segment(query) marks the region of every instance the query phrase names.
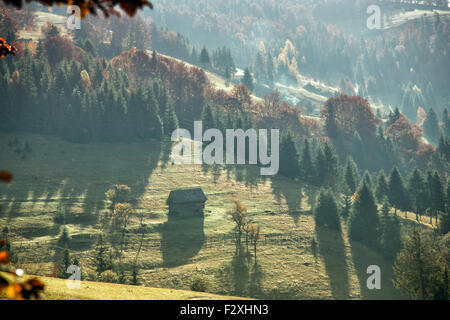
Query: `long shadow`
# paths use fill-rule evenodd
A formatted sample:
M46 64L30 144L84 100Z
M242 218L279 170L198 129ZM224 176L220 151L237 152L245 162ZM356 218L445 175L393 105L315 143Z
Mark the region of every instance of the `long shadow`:
M356 273L359 279L361 298L363 299L374 300L386 299L390 300L401 299L407 299L402 294L393 287L392 281L393 279L392 264L386 260L382 255L361 243L357 241L350 240L352 257ZM381 275L381 289L369 289L366 282L371 275L371 273L367 273L367 268L371 265L376 265L380 267Z
M168 219L161 228L162 241L161 242L161 249L164 267L173 267L185 264L193 257L197 255L203 245L205 240L204 227L204 216L202 211L202 215L187 217L178 217L169 213Z
M271 180L272 191L275 196L277 202L281 203L282 198L284 198L288 206L289 214L294 219L294 223L297 224L299 217L302 212L301 204L302 200L302 187L300 184L283 177L275 176Z
M248 257L246 252L243 246L239 247L241 248L237 248L230 262L225 264L223 268L220 271L219 276L219 280L224 293L232 295L241 296L249 296L249 281L250 277L248 263Z
M260 264L258 264L255 260L255 262L252 267L250 274L249 292L251 297L262 299L266 298L265 297L263 286L264 273Z
M315 231L319 246L319 254L324 260L326 272L328 276L331 290L334 299L349 299L349 288L348 271L345 250L345 245L341 233L328 228L316 225Z
M97 224L99 212L104 209L105 192L115 184L127 184L131 189L131 199L138 199L145 191L150 176L161 158L167 159L167 147L162 153L162 142L158 141L143 142L139 144L96 144L95 148L88 145L65 142L57 138L40 135L18 135L20 143L28 140L33 150L25 160L19 159L12 148L6 147L5 152L0 159L0 167L9 169L14 175L13 183L0 185L0 194L3 222L13 226L15 219L39 214L56 215L56 208L58 203L63 203L66 214L66 223L83 227ZM58 228L54 226L48 226L48 232L41 231L37 233L41 236L47 235L54 236ZM15 135L0 135L0 146L5 145ZM39 227L34 222L39 220L33 219L28 228ZM21 228L14 231L21 236Z

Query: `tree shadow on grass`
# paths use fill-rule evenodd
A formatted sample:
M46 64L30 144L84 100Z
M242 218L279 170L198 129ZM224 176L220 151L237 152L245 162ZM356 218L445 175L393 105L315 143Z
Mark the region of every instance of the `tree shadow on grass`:
M348 270L346 258L344 241L340 232L321 226L316 226L315 230L319 248L319 254L324 260L326 272L328 276L333 299L349 299L349 289Z
M39 210L48 213L54 212L55 202L62 202L69 215L74 207L81 207L82 214L75 214L72 218L72 223L82 225L91 225L96 222L97 213L104 208L105 192L115 184L127 184L131 189L131 197L137 199L143 194L148 183L148 178L156 167L160 158L166 158L162 151L162 142L154 141L136 144L97 144L93 146L65 142L57 138L46 138L42 136L36 135L29 138L32 143L33 151L29 159L19 162L14 160L14 154L6 155L2 163L12 171L15 177L14 181L9 186L0 186L0 192L2 196L3 212L10 222L17 217L27 215L24 211L24 205L40 206ZM37 210L34 206L30 211Z
M248 285L250 277L248 263L248 256L243 246L239 247L241 248L237 248L230 262L225 264L223 268L219 270L219 280L221 284L221 288L224 290L223 293L231 295L240 296L249 296L249 290Z
M284 177L275 176L271 180L271 186L277 202L280 204L283 197L284 198L288 207L289 213L294 220L294 223L297 225L299 217L303 212L301 207L302 199L302 187L299 183Z
M392 264L385 259L381 254L357 241L350 240L352 257L356 273L359 281L361 298L370 300L389 299L387 300L403 299L407 298L394 288L392 283L393 275L392 268ZM369 289L366 282L372 273L367 273L367 268L372 265L380 266L381 276L381 289Z
M264 299L265 296L263 287L264 273L260 264L256 261L255 261L250 271L250 277L249 290L250 296L255 298Z
M168 216L168 221L161 226L161 233L162 237L161 244L161 249L164 267L172 267L186 264L192 257L196 256L202 247L205 241L204 226L204 216L203 213L201 215L189 217L176 217L170 214Z

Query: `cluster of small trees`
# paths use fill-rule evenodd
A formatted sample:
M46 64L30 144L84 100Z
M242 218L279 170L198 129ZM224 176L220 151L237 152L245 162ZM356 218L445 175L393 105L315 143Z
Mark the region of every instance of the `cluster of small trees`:
M134 212L132 205L130 203L130 195L131 189L126 185L115 185L105 193L107 199L110 203L108 207L111 211L113 220L113 225L117 227L121 230L123 235L126 231L126 229Z
M253 246L253 255L256 264L257 253L257 249L258 241L263 239L259 225L250 221L247 216L248 208L242 204L239 200L234 200L234 204L232 210L230 214L235 225L236 247L236 251L240 251L242 247L242 236L245 235L245 240L246 250L249 254L249 245Z

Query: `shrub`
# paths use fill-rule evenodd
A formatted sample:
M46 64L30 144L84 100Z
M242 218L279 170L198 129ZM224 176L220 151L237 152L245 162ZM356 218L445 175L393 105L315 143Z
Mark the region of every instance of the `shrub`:
M200 276L195 276L192 280L191 286L191 290L193 291L204 292L208 289L209 284L208 280L204 277Z
M107 270L107 271L102 272L98 278L99 281L104 282L115 283L119 283L119 276L118 274L111 270Z

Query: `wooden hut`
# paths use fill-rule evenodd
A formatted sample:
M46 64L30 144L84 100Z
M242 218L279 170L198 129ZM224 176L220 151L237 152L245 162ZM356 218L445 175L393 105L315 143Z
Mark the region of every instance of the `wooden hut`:
M166 202L169 208L169 215L178 216L198 216L203 215L204 206L207 198L201 188L192 188L186 189L172 190Z

